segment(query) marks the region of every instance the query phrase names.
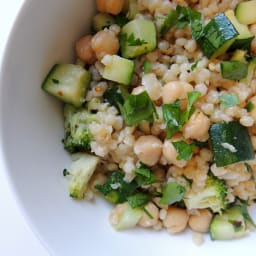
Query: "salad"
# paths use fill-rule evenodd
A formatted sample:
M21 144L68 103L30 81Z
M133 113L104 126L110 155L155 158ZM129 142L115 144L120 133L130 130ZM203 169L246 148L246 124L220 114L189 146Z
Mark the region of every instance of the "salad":
M256 1L222 0L217 1L201 0L114 0L108 1L96 0L97 11L92 22L92 32L78 39L75 43L76 60L74 64L59 63L53 66L42 85L43 90L64 103L64 147L71 155L71 165L63 170L63 174L68 180L69 195L76 200L92 200L96 193L114 205L109 220L112 226L118 230L133 228L137 226L156 230L165 229L172 234L182 232L188 228L197 234L209 233L212 240L228 240L243 237L256 227L247 209L256 199L256 162L255 158L256 142L256 78L255 74L256 60Z

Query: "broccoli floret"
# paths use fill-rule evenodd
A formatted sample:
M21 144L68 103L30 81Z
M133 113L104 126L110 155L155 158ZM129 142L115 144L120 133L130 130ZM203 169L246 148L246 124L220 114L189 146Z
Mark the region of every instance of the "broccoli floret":
M87 188L87 185L97 166L99 159L98 157L84 153L76 153L72 155L73 162L72 160L72 162L70 168L65 170L65 174L69 179L69 192L71 197L77 199L83 199Z
M65 134L63 142L64 144L64 148L71 153L82 151L90 150L90 144L93 138L91 132L88 127L88 124L92 121L96 120L95 114L93 114L89 113L86 109L77 109L70 105L66 104L64 108L65 128Z
M185 198L184 200L185 204L188 209L198 209L209 208L214 212L219 212L226 207L227 201L226 202L227 188L225 182L211 175L207 178L205 187L200 191L196 192L191 191L187 193Z

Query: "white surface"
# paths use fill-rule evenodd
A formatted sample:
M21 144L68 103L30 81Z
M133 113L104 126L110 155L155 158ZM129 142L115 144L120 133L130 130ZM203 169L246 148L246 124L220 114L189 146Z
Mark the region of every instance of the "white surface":
M29 228L21 214L21 212L14 199L11 189L3 172L0 169L0 255L7 256L18 256L16 255L25 256L30 256L34 255L39 256L45 256L49 255L41 244ZM22 0L10 0L6 1L0 1L0 60L2 59L3 49L5 44L13 22L17 12L22 3Z

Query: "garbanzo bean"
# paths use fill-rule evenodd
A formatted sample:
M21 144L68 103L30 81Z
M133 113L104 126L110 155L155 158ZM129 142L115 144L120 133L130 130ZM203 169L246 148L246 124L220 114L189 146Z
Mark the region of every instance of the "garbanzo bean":
M151 227L157 224L159 217L159 210L157 206L154 203L150 202L145 206L145 209L149 212L151 216L144 212L141 218L138 223L139 226L144 227L146 228Z
M146 136L142 136L138 138L134 145L134 151L137 156L141 162L147 165L152 166L156 164L160 158L162 151L162 144L161 140L156 137L152 135L148 135Z
M176 101L178 99L187 99L187 93L193 91L193 86L188 83L179 81L171 81L163 86L162 89L162 93L163 103L166 104L172 103Z
M175 207L169 207L165 218L163 221L163 226L167 228L168 232L173 233L178 233L183 231L186 229L189 217L185 209L183 209Z
M197 215L191 215L189 218L189 223L188 221L189 226L193 231L201 233L205 233L208 232L210 224L212 218L212 214L209 210L205 209L200 209L198 210L199 214Z
M103 12L115 15L119 14L122 10L124 6L125 0L96 0L97 8L100 12Z
M98 59L102 59L106 54L113 55L117 53L119 49L119 41L116 35L113 31L106 29L96 33L93 37L91 41L91 46L96 55L96 56Z
M88 35L81 38L76 42L76 47L75 45L76 50L76 54L78 58L87 63L91 64L95 61L96 57L94 52L91 46L92 35Z
M208 131L210 127L210 119L204 114L200 111L198 110L196 111L195 111L183 128L183 134L186 139L191 138L191 139L195 139L199 141L205 141L207 140L209 136Z

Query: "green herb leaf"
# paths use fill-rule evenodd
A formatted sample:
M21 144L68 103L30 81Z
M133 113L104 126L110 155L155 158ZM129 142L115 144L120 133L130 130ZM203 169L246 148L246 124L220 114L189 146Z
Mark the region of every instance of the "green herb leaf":
M246 108L248 112L252 112L254 110L255 106L252 102L249 102L246 107Z
M135 125L142 121L142 120L146 120L150 122L153 122L154 118L154 116L157 117L157 115L155 107L153 103L146 92L145 91L137 95L127 95L127 99L125 101L124 105L118 104L122 115L126 124L126 125L131 126Z
M129 22L129 19L124 15L122 14L118 14L120 15L115 16L115 24L120 25L118 26L123 27L125 24Z
M163 193L163 195L160 201L160 204L166 205L170 205L174 203L178 202L182 200L185 194L185 188L179 184L175 182L169 182L166 187L164 187L162 191Z
M249 224L249 225L255 229L256 229L256 225L254 221L251 217L248 211L247 206L246 204L242 203L240 206L241 212L245 220L247 225Z
M137 187L137 183L135 182L128 183L124 181L124 174L121 173L116 171L111 174L103 185L96 185L95 188L104 195L107 200L115 204L120 203L127 201L127 197L133 194Z
M152 63L147 60L146 60L143 65L144 74L145 73L149 73L151 71L152 67Z
M246 168L246 169L251 175L253 173L253 169L252 168L249 164L245 162L244 164Z
M178 14L178 19L177 26L179 29L183 29L185 26L189 24L189 19L187 9L186 7L178 6L177 6L176 10Z
M173 27L177 24L178 20L178 14L176 10L171 10L165 18L163 22L163 23L160 28L160 32L162 35L166 33Z
M144 40L139 38L135 38L134 32L133 34L132 32L129 36L125 33L126 34L121 34L120 37L121 44L123 44L127 42L128 44L128 46L140 46L148 43Z
M138 193L128 197L127 200L131 207L134 208L138 208L139 206L139 208L143 207L151 200L151 196L148 194L142 193Z
M114 106L118 109L119 109L119 104L123 105L124 101L124 100L121 93L120 89L117 87L113 87L109 89L107 89L104 93L103 98L109 102L110 104Z
M59 84L60 81L57 79L52 78L52 82L55 84Z
M154 173L148 168L144 165L141 165L140 167L134 170L134 172L136 175L135 179L139 186L147 185L155 183L160 181L156 178L156 177Z
M193 113L194 111L193 105L198 99L201 95L201 93L197 91L192 91L194 92L189 92L188 95L188 104L187 109L183 115L183 123L186 123L189 119Z
M233 93L223 93L223 94L219 96L219 99L221 103L221 107L226 108L228 108L236 105L239 104L239 99L237 95Z
M178 153L177 160L182 160L189 161L193 153L195 146L192 142L192 144L188 144L184 141L178 141L176 142L172 142L173 145Z
M191 71L194 71L196 68L198 64L199 60L197 61L195 61L195 62L191 64Z

